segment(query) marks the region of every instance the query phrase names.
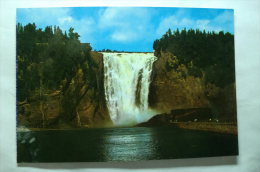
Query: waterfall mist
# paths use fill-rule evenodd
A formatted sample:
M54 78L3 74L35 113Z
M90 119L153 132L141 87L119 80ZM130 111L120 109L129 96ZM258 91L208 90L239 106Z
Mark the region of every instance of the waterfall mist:
M111 119L115 126L131 125L139 123L146 121L156 114L156 112L150 109L148 105L148 99L150 80L152 69L153 62L157 59L152 53L103 53L104 67L104 80L105 96L108 109Z

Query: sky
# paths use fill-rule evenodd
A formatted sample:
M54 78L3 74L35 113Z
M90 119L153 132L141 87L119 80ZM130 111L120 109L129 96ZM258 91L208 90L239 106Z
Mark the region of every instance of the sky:
M96 50L108 49L122 51L147 52L152 52L154 48L152 48L154 40L162 37L169 28L173 30L186 28L187 29L197 29L216 32L221 31L234 33L234 14L232 9L183 8L161 7L70 7L62 8L17 8L17 23L20 23L24 25L34 22L38 28L43 28L47 26L54 25L59 26L63 31L68 30L71 26L80 36L80 41L84 43L90 43L93 49Z

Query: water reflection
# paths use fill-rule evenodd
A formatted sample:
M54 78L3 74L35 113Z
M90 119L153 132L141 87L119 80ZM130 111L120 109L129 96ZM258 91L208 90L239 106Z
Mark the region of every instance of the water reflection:
M135 128L134 130L131 128L124 128L126 129L121 129L119 130L115 129L110 132L106 133L104 137L103 138L103 150L102 150L104 161L126 161L137 160L152 159L156 159L156 149L157 145L156 143L156 139L154 135L153 129L149 128ZM130 131L133 130L132 132Z

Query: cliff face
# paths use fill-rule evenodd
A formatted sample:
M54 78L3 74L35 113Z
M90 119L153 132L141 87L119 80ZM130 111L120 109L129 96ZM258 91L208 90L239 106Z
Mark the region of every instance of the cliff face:
M151 107L159 110L163 112L168 112L174 109L181 109L197 107L208 107L209 103L205 96L204 91L204 87L201 78L197 78L190 76L184 77L185 73L187 73L187 70L184 65L179 65L177 70L172 70L167 67L171 64L174 64L176 59L174 55L168 52L161 52L159 56L157 54L158 60L154 62L153 69L152 77L152 81L150 85L149 104Z
M221 88L213 84L209 83L205 83L203 75L200 77L195 77L188 74L187 66L178 63L177 57L167 51L165 52L155 52L155 54L158 58L158 60L154 62L153 66L152 81L150 85L149 100L149 105L153 108L165 113L171 114L172 110L180 109L199 108L209 108L212 112L212 117L223 121L236 121L236 99L235 84L233 83Z
M29 101L31 102L18 102L18 125L27 127L36 128L59 128L84 127L103 127L112 125L112 123L108 113L105 100L104 86L103 57L101 53L91 52L88 60L92 62L88 65L87 70L79 68L76 74L72 79L66 91L62 94L60 90L50 90L44 92L49 92L44 96L44 100L40 99L36 96Z
M98 127L111 126L112 122L110 118L106 104L104 86L104 73L103 56L102 54L95 52L91 52L91 56L93 60L96 65L93 68L93 72L96 82L95 86L94 88L90 88L82 99L82 100L79 105L78 110L79 115L81 120L82 125L88 125L94 127Z

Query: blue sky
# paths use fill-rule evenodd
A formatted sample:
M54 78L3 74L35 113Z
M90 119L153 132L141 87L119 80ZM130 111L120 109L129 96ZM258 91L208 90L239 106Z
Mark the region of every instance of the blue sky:
M43 28L50 25L57 25L63 30L67 30L72 27L79 33L81 42L89 42L95 50L105 49L131 51L152 51L153 40L160 38L170 27L173 30L177 29L190 28L211 31L222 31L234 33L234 25L233 10L229 9L213 9L191 8L149 7L72 7L70 8L21 8L17 9L17 22L21 23L24 25L30 22L34 22L38 28Z

